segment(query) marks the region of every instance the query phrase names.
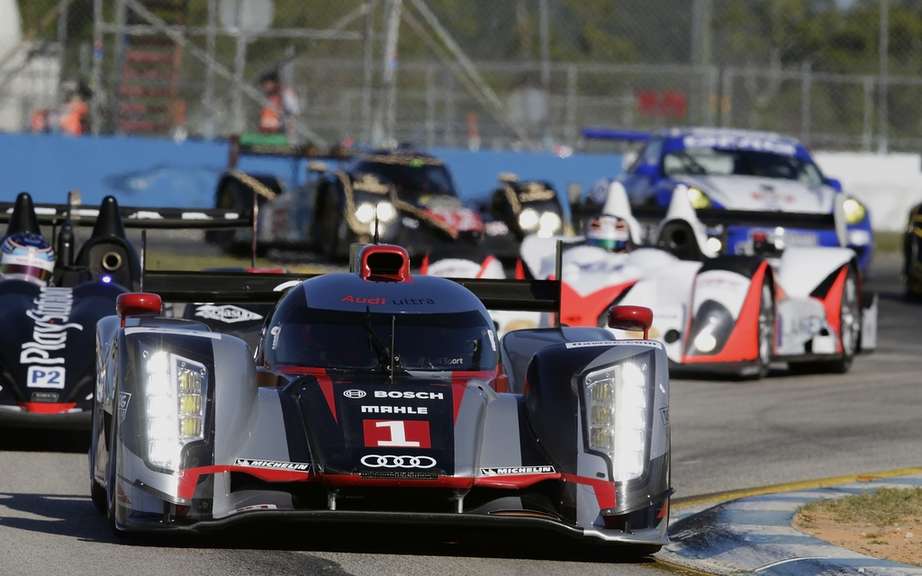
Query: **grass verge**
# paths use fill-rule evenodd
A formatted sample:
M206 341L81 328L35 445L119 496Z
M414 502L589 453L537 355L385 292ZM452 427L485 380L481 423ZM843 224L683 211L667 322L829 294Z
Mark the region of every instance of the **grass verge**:
M922 488L882 488L875 491L831 500L818 500L801 508L795 518L794 525L798 529L843 547L872 556L911 564L922 565Z

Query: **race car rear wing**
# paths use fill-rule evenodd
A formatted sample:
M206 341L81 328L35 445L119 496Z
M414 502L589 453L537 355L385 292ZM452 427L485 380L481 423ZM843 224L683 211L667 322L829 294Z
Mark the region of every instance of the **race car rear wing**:
M243 228L251 226L251 214L219 209L145 208L119 206L119 212L123 226L127 228L162 229L212 229ZM64 204L36 204L34 208L38 223L42 225L60 226L69 218L71 225L91 227L95 225L100 212L98 208L71 206ZM15 206L14 202L0 202L0 224L9 222Z
M623 142L636 143L643 143L648 141L652 137L651 133L642 131L613 129L597 127L589 127L583 129L581 133L582 137L588 140L602 140Z
M255 156L297 159L326 160L347 160L353 156L352 152L344 147L336 146L324 149L311 144L302 145L289 143L284 135L245 135L233 135L228 138L228 168L233 169L237 167L241 156Z
M315 275L311 274L229 272L200 272L145 270L143 274L142 290L159 294L165 302L276 303L287 289ZM553 280L535 280L453 279L476 295L487 309L557 313L560 308L560 282Z

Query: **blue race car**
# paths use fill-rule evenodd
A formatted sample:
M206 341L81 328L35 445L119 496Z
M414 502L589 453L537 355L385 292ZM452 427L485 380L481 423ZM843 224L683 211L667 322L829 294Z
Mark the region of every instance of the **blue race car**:
M694 208L715 214L724 209L727 216L708 230L708 236L721 242L721 251L731 254L751 253L754 235L761 241L768 240L780 249L787 245L816 246L839 246L844 235L847 245L857 253L859 265L863 273L869 266L874 244L868 209L856 198L845 195L840 182L823 174L804 145L795 139L772 133L728 129L694 128L675 128L654 133L646 133L601 129L587 129L583 131L584 138L642 142L643 146L633 162L617 180L625 189L632 207L639 216L649 211L651 219L662 216L676 191L686 194ZM803 216L829 214L841 209L847 230L818 229L806 225ZM782 226L760 224L760 220L776 222L778 212L791 213L791 222ZM589 207L603 207L607 186L588 199ZM757 218L773 214L772 218Z

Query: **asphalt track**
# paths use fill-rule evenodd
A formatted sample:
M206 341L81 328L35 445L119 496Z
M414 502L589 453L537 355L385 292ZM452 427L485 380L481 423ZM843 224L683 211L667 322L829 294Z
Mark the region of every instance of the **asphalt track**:
M180 574L185 576L222 575L352 574L373 576L447 574L489 575L494 574L667 574L672 572L651 562L619 563L617 554L601 554L524 535L363 528L319 529L302 526L246 526L214 539L115 539L93 508L87 494L85 439L77 435L0 429L0 575L84 574L130 576ZM673 478L677 498L783 482L922 464L922 340L922 305L902 301L895 257L878 259L871 283L881 294L880 349L872 356L859 357L849 375L780 376L756 382L676 380L672 386Z

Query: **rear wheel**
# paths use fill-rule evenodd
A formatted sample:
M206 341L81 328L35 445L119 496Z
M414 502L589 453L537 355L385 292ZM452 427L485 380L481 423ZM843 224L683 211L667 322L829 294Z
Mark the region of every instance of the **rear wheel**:
M758 371L755 377L760 378L768 374L774 351L775 325L775 309L774 294L770 282L763 282L757 328L759 356L757 362Z
M238 181L229 179L223 185L219 191L216 200L216 208L238 212L240 214L249 214L252 210L252 202L247 203L248 192ZM225 251L232 254L245 253L249 250L248 238L241 238L244 234L236 230L214 230L206 232L206 240L210 243L216 244Z
M838 313L839 327L839 332L836 336L841 347L837 357L831 360L803 363L792 363L790 367L791 371L797 373L817 373L821 372L844 373L848 372L860 345L862 318L861 304L856 273L854 267L848 265L846 278L844 284Z
M833 371L843 373L848 371L859 346L861 331L861 306L856 276L853 269L850 265L848 268L839 311L840 340L842 349L840 357L832 365Z
M919 239L910 236L906 239L904 254L904 268L905 290L907 298L914 300L922 297L922 279L918 271L922 265L922 258L920 258Z

